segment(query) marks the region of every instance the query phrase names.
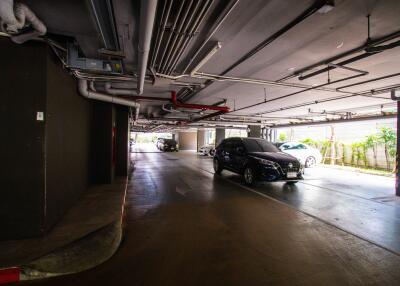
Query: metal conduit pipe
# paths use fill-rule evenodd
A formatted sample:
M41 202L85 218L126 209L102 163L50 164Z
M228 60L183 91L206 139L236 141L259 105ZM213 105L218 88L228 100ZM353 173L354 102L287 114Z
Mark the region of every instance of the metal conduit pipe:
M382 80L394 77L400 76L400 73L394 73L396 74L392 74L376 78L375 78L360 82L347 85L336 88L337 91L341 91L342 89L357 86L367 84L373 82Z
M127 106L136 108L135 109L136 114L135 117L135 121L138 119L140 107L140 104L134 101L113 96L105 94L99 92L91 91L88 85L88 84L87 80L83 79L79 79L78 84L78 89L80 94L85 98L97 100L105 102Z
M151 44L152 34L157 5L157 0L141 0L140 19L140 28L139 37L138 52L139 56L138 63L138 76L137 91L139 95L143 93L144 83L147 67L149 53Z
M366 96L374 94L381 94L389 92L393 89L398 87L399 89L400 85L396 85L398 86L392 86L388 88L383 88L378 90L361 92L362 93L355 93L347 95L343 95L335 97L326 98L324 99L306 102L289 106L285 107L278 108L265 111L252 114L250 115L261 115L280 111L292 109L300 107L303 107L316 104L334 101L359 96ZM392 101L390 100L392 99L388 98L386 99Z
M177 100L176 92L175 91L171 91L171 101L174 105L176 107L193 109L212 110L220 111L224 113L229 112L229 107L225 106L218 106L194 104L190 104L182 103Z
M240 58L240 59L236 61L222 72L221 75L225 75L241 64L249 59L262 50L267 46L286 33L294 27L302 22L315 13L326 4L327 0L315 0L313 4L294 19L272 35L267 38ZM212 81L208 81L205 83L205 87L188 95L185 99L185 101L189 100L197 94L202 90L211 84L212 84Z
M16 43L21 44L27 41L38 37L46 34L47 30L46 26L44 24L35 14L29 7L22 3L16 3L14 4L13 0L0 0L0 29L3 31L12 35L11 37L12 41ZM33 31L18 34L19 30L25 27L26 23L30 23L33 29Z
M176 28L176 26L180 17L183 7L185 3L185 0L181 0L181 2L173 24L170 30L170 32L166 43L164 47L163 52L159 63L159 67L158 69L159 71L162 66L167 50L170 48L170 42Z
M161 25L160 27L157 35L155 47L151 62L151 66L153 69L158 56L158 52L160 47L162 38L167 25L169 16L173 2L173 0L170 0L167 8L164 6L166 6L168 1L165 0L164 5L163 11L161 19Z
M165 62L160 66L159 71L164 72L167 67L170 60L171 54L173 54L176 48L176 46L177 40L185 36L187 28L187 27L191 22L193 17L193 13L189 14L191 8L193 4L193 0L189 0L187 7L185 10L181 20L175 32L174 30L175 35L172 40L171 46L168 50L166 55ZM197 6L198 6L201 1L197 1Z
M202 6L200 6L201 2L204 10L207 4L204 5L204 3L199 1L197 1L191 16L188 22L186 23L184 31L184 35L180 36L177 42L175 47L170 51L170 55L167 59L164 69L160 71L167 74L169 70L170 70L172 65L175 61L177 53L182 47L182 43L184 43L187 39L193 37L192 33L196 24L202 12L201 8L199 13L197 13L198 9Z
M239 1L240 0L234 0L236 1L232 1L228 7L224 12L222 17L217 20L217 24L212 28L210 32L207 36L206 38L200 46L200 47L196 49L196 53L191 57L189 61L186 65L183 71L183 74L185 74L195 58L197 57L207 43L215 33L220 27L222 23L223 23L233 10Z
M289 76L283 78L278 81L281 81L287 80L291 78L296 77L321 66L323 66L336 61L347 57L364 51L369 48L376 46L400 37L400 31L397 31L382 37L375 40L371 40L363 45L353 49L340 54L319 62L306 67L297 71L293 74ZM346 60L339 63L339 65L343 65L357 61L373 55L379 52L373 52L371 53L365 53ZM328 67L323 69L322 69L306 75L299 77L300 80L308 78L327 71L332 69L335 67Z
M197 72L192 75L188 74L179 75L175 76L158 73L156 73L157 76L174 80L180 79L184 77L188 77L204 79L209 79L217 81L227 81L244 83L253 84L266 85L277 86L281 86L295 88L301 88L305 89L314 87L310 85L284 82L280 82L265 80L258 79L244 78L225 76L221 76L216 74L202 73ZM330 92L338 92L334 89L321 87L317 87L314 89L318 90ZM346 92L340 91L343 93L348 93Z
M333 84L344 81L360 77L366 75L364 74L358 74L356 75L337 80L326 83L313 87L308 88L300 91L295 92L281 96L261 102L236 109L233 111L238 111L257 106L262 105L266 103L272 102L278 100L286 98L312 90L316 90L316 89L324 86Z
M174 52L174 59L171 66L167 71L168 75L169 73L170 75L175 68L179 60L188 46L196 31L200 25L204 20L204 19L211 7L213 3L213 0L210 0L209 2L204 5L197 18L194 24L191 28L189 32L190 36L186 38L180 48L181 49L177 49L177 53L176 57Z

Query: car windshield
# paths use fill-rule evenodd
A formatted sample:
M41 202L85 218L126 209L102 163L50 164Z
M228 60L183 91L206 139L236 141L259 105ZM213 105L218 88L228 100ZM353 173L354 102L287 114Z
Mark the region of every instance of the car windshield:
M173 139L165 139L165 143L172 145L176 145L178 143Z
M275 146L271 143L265 140L259 139L243 139L244 144L248 152L280 152L280 150Z

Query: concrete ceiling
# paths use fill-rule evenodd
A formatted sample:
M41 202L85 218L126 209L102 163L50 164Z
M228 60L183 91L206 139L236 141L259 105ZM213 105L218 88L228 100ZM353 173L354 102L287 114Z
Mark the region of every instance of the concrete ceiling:
M315 13L288 31L254 55L231 70L225 75L230 76L276 81L289 76L304 68L365 44L367 39L367 15L370 15L371 27L371 38L376 39L400 30L400 0L336 0L334 9L325 14ZM190 96L189 102L209 105L227 98L227 104L231 109L230 115L261 115L278 117L297 116L307 116L309 109L333 111L342 109L365 110L365 106L372 106L391 103L389 92L373 96L355 96L324 102L320 101L346 95L346 93L334 92L335 88L399 72L400 60L400 46L347 65L352 68L367 71L367 75L326 86L331 91L312 90L279 99L277 98L303 90L300 88L215 81ZM236 6L211 38L209 42L220 41L223 47L199 70L206 73L220 74L260 43L294 19L315 2L311 0L239 0ZM68 1L54 0L30 1L25 1L47 25L51 34L70 36L75 37L87 57L99 57L98 50L103 47L87 1L72 0ZM135 73L137 62L137 43L139 28L138 22L140 1L117 0L113 2L118 37L125 56L124 61L125 71L130 74ZM215 0L205 18L182 55L172 75L179 75L225 9L232 1ZM347 94L372 90L400 84L400 76L346 88ZM142 103L141 115L150 118L163 116L170 117L183 116L178 114L167 114L161 110L162 102ZM167 84L156 87L147 82L144 90L145 96L168 96L171 89L179 90L182 88ZM296 77L288 78L285 82L314 86L327 83L328 73L324 73L301 81ZM329 77L333 81L355 75L354 71L335 69L330 72ZM154 53L155 34L160 23L161 11L164 1L159 1L156 23L153 33L152 53ZM206 80L187 77L179 81L205 83ZM118 83L116 87L134 87L132 83ZM266 98L269 102L244 109L240 108L263 102ZM174 14L180 1L175 1L172 8ZM199 53L204 55L210 45L205 45L204 51ZM160 52L164 51L165 45L161 45ZM283 118L280 123L288 123Z

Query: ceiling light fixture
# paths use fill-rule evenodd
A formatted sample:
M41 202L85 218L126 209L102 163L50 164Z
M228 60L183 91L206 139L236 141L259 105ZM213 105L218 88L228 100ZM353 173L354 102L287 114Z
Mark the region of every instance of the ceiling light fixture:
M192 75L194 75L202 66L208 62L211 58L222 46L221 42L215 42L214 46L213 47L205 56L192 70L190 73Z
M343 47L344 43L345 42L342 42L335 48L339 49Z
M335 5L334 0L328 1L330 0L326 1L326 4L321 7L317 12L321 14L326 14L332 10L334 9Z

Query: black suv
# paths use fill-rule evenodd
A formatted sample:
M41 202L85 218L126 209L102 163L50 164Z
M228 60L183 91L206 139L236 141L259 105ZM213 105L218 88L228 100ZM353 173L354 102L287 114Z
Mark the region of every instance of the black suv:
M299 161L294 157L281 151L271 143L263 139L251 138L229 138L222 141L217 148L213 159L215 172L219 175L224 168L244 176L245 184L252 185L259 181L285 181L293 184L302 179L303 168Z
M178 146L177 142L173 139L170 139L160 138L157 143L157 148L158 146L159 150L166 152L167 151L178 151Z

